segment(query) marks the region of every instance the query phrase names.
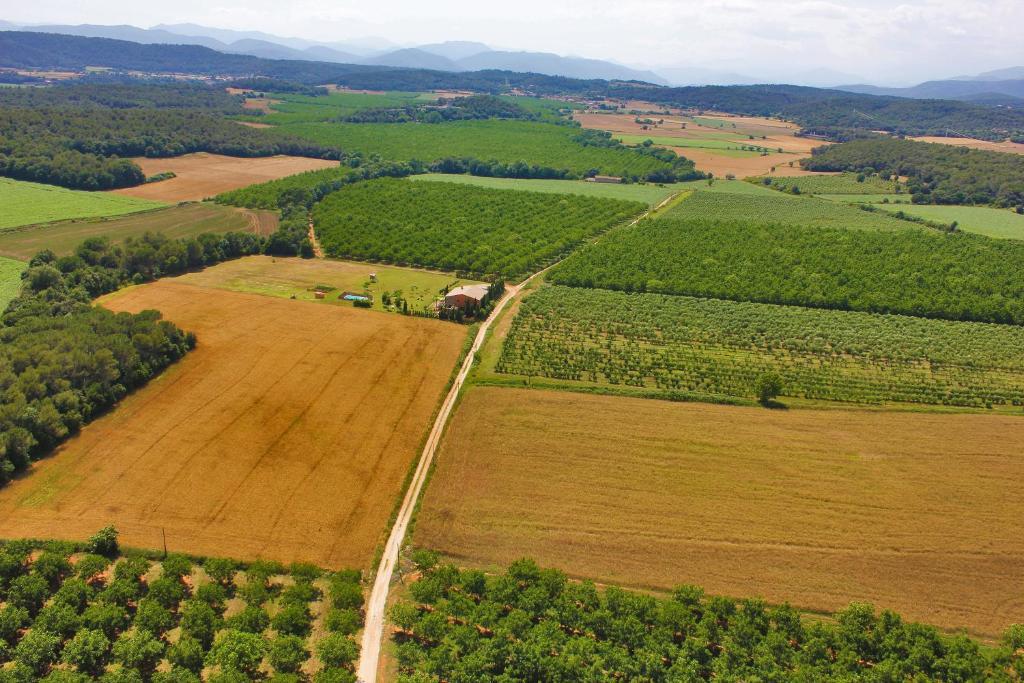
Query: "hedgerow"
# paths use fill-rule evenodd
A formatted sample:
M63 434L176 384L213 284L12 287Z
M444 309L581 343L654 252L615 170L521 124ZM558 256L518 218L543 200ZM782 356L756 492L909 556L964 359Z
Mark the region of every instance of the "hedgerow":
M554 284L602 288L633 292L650 292L747 301L973 321L1024 324L1024 243L962 233L947 233L914 227L892 231L839 229L741 221L668 217L642 221L632 229L612 232L598 243L579 250L546 276Z
M312 214L319 238L327 255L468 272L483 275L521 276L559 258L587 239L645 210L642 203L589 197L500 190L450 183L412 183L404 180L380 179L343 187L315 206Z
M263 613L264 618L222 619L226 590L222 582L210 576L223 573L226 560L207 559L196 565L176 555L159 562L136 556L114 556L114 572L97 574L84 581L74 571L86 558L84 543L12 541L0 544L0 614L0 681L18 683L40 680L80 680L190 681L202 673L212 680L217 676L246 681L264 678L260 666L276 675L305 671L334 680L355 681L352 666L359 647L349 634L293 635L269 630L268 609L280 612L280 597L246 609ZM270 576L258 565L253 570L232 561L232 571L241 581L274 582L275 586L289 580L289 571L278 565ZM310 600L300 603L298 592L289 593L290 606L310 615L323 613L328 607L317 590L302 592ZM321 585L353 585L361 598L358 571L325 575ZM181 600L163 608L153 591L172 583ZM123 582L133 598L125 605L110 601L109 591ZM314 664L310 653L322 649L355 654ZM301 584L305 580L301 574L293 579Z
M506 338L496 368L498 373L657 389L665 392L755 398L758 378L770 373L780 375L784 396L874 404L894 401L965 406L1024 405L1024 327L940 320L662 295L551 286L536 291L523 301Z
M1024 677L1024 627L1010 627L999 646L988 648L965 635L945 636L932 627L903 621L897 614L856 603L835 615L834 621L805 621L792 606L770 606L758 599L739 600L707 595L698 587L681 586L667 599L569 580L561 573L522 559L498 577L444 565L430 569L410 587L411 598L392 607L400 681L473 681L479 683L511 681L914 681L1011 682Z

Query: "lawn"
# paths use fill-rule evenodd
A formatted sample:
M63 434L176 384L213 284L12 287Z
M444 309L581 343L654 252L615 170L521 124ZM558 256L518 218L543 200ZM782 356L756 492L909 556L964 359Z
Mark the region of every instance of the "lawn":
M1018 214L1011 210L986 207L925 205L901 205L897 207L890 207L884 204L876 204L877 208L892 212L901 211L907 214L942 223L949 224L956 222L960 230L1002 239L1024 239L1024 215Z
M408 123L388 124L315 122L283 126L282 130L324 145L336 146L351 152L360 152L366 156L377 154L386 159L400 161L417 160L428 163L447 157L472 157L485 161L493 160L509 164L520 162L571 172L580 176L594 168L603 174L621 176L643 175L656 170L670 168L670 164L625 148L608 148L583 145L573 139L579 132L573 128L547 123L511 120L450 121L437 124Z
M4 197L0 205L0 230L8 228L73 219L117 216L163 207L165 203L123 196L111 193L73 190L50 185L0 178L0 196Z
M938 320L654 294L631 294L601 290L546 286L524 298L501 347L501 354L488 380L522 384L527 377L586 390L597 388L667 397L712 400L726 397L751 402L755 399L757 380L771 371L781 376L783 398L874 404L903 403L981 407L992 406L1017 413L1024 402L1024 327Z
M774 410L494 387L473 387L466 393L446 433L416 523L414 542L455 557L461 564L494 569L526 556L579 577L619 585L665 590L684 584L700 585L711 594L754 596L816 612L832 612L858 600L901 612L905 618L994 638L1021 618L1020 568L1024 557L1024 498L1017 493L1024 473L1024 425L1020 416L927 414L844 410Z
M49 225L23 227L0 231L0 254L28 261L42 249L51 249L58 255L70 254L84 240L93 237L107 237L117 242L149 232L158 232L172 238L189 237L204 233L220 233L230 231L254 231L266 235L277 228L278 218L275 212L245 210L205 203L193 203L114 218L67 221Z
M409 177L413 181L426 181L458 183L496 189L519 190L533 192L580 195L594 197L644 202L650 206L655 206L673 194L692 188L692 183L675 183L662 185L645 183L615 184L568 180L526 179L498 178L464 175L442 174L426 174Z
M252 256L221 264L217 267L183 275L177 280L190 284L347 307L353 307L352 303L339 298L345 291L360 294L367 293L372 294L374 310L385 310L381 295L386 292L395 293L408 302L410 310L420 311L431 305L438 297L442 289L477 282L452 275L424 270L363 263L318 259L285 258L264 256ZM318 287L326 293L325 299L316 299L315 293ZM369 273L376 273L375 281L371 281Z
M18 294L21 284L21 275L26 267L26 263L16 260L4 257L0 257L0 314L5 309L10 301Z

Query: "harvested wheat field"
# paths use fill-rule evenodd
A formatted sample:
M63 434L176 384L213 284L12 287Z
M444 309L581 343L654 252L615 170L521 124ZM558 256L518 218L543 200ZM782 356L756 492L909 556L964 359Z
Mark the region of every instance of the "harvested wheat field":
M337 166L337 161L280 155L271 157L249 158L232 157L202 152L184 155L179 157L157 159L145 158L132 158L148 177L168 171L175 173L175 178L112 191L124 195L169 202L193 201L205 199L227 191L307 171Z
M163 529L171 550L231 557L311 561L328 567L369 566L410 465L424 437L462 347L467 328L452 323L196 287L169 279L120 291L101 303L117 311L161 310L166 318L198 334L198 347L175 366L37 464L28 475L0 490L0 537L83 538L106 524L115 522L128 546L161 547Z
M727 156L713 150L694 148L684 148L668 147L679 155L694 161L697 170L713 173L715 177L721 178L731 175L740 178L772 174L772 168L780 175L791 176L822 175L820 173L808 171L801 168L799 163L800 155L792 154L770 154L765 156L755 155L737 157Z
M960 146L976 149L1019 154L1024 154L1024 143L1015 143L1008 140L1000 142L996 142L966 138L941 137L937 136L926 136L922 137L912 137L911 139L918 141Z
M415 541L473 565L491 566L527 556L575 575L629 586L662 589L692 582L715 594L757 596L814 611L834 611L853 601L869 601L912 619L988 637L998 636L1009 624L1024 622L1024 498L1019 494L1024 471L1024 417L805 410L782 411L477 386L466 395L445 438L417 523Z

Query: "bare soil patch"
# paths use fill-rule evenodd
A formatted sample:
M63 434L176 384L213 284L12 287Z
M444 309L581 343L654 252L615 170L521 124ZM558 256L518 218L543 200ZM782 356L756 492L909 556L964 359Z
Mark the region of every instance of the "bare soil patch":
M177 177L162 181L113 191L124 195L170 202L193 201L205 199L226 191L307 171L336 166L336 161L282 155L257 158L241 158L205 153L194 153L178 157L159 159L133 158L147 176L169 171L175 173Z
M244 109L260 111L268 114L272 112L271 105L282 102L280 100L265 98L247 98L242 105Z
M1001 142L995 142L965 138L940 137L932 136L910 138L918 141L960 146L976 149L1019 154L1024 154L1024 144L1020 143L1015 143L1008 140Z
M667 589L686 582L701 585L712 593L739 596L759 595L774 603L789 602L802 609L832 612L854 601L869 601L914 619L991 638L1024 618L1024 501L1018 490L1024 471L1024 422L1019 416L947 415L839 410L780 411L477 386L465 396L445 438L417 523L415 543L442 551L472 565L495 566L528 556L581 577L642 588Z
M164 375L124 401L117 409L91 424L53 456L35 465L30 473L0 491L0 536L82 538L107 523L117 524L127 545L160 548L164 529L171 550L250 559L258 557L315 562L328 567L368 567L411 462L415 456L458 357L467 329L444 322L203 288L168 279L118 292L101 303L117 311L161 310L166 318L198 334L198 347Z

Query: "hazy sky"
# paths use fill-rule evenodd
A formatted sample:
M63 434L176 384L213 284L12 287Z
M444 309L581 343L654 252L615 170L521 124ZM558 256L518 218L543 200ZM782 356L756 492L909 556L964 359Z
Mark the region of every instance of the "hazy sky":
M610 59L633 65L711 67L776 78L817 69L828 69L862 77L875 82L906 83L1024 64L1024 0L788 0L479 0L175 0L171 2L144 2L121 0L5 0L0 18L15 22L125 24L148 27L158 23L192 23L333 41L380 35L402 45L449 40L478 40L495 46Z

